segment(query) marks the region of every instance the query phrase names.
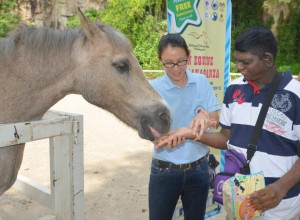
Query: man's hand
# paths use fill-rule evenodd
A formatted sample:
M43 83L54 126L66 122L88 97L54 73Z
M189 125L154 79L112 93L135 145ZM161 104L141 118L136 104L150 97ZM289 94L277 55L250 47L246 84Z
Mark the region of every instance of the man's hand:
M276 207L285 196L286 194L284 189L280 185L278 182L273 182L275 183L270 184L263 189L256 191L249 195L250 199L250 201L247 206L252 206L253 209L256 210L263 212L269 209Z

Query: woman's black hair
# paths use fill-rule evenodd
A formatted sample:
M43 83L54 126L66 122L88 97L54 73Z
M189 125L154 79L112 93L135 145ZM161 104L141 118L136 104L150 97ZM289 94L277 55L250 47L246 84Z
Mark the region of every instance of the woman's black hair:
M190 54L188 47L184 38L179 34L167 34L162 36L158 45L158 56L159 60L161 60L161 56L164 49L170 45L173 47L180 47L184 49L186 53L187 56L191 55Z

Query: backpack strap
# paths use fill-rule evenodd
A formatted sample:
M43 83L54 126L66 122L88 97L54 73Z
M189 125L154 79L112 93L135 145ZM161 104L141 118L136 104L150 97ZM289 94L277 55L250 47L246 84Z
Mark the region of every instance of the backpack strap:
M274 76L269 89L264 100L257 120L250 140L247 149L247 162L244 167L246 173L248 170L250 174L250 169L249 164L257 149L257 146L261 131L262 128L265 120L266 115L277 88L280 82L282 77L282 73L277 72L275 76Z

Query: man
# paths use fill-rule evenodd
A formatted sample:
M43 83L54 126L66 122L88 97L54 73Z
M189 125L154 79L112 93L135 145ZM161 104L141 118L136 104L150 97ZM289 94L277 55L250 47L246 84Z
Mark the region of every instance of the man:
M253 207L253 209L265 212L264 220L268 220L299 219L300 207L300 130L300 83L295 79L293 79L290 72L283 72L281 80L268 111L259 139L258 148L253 157L250 163L251 174L263 170L267 187L250 194L250 201L248 205ZM255 124L264 99L273 78L277 72L275 65L275 61L277 53L277 43L271 31L260 27L254 27L246 30L236 39L234 49L234 58L238 69L243 76L236 80L227 88L220 117L220 125L222 128L219 133L204 133L202 136L198 134L198 140L210 146L221 149L234 149L242 153L246 156L246 150ZM196 116L191 125L194 135L199 128L200 116Z

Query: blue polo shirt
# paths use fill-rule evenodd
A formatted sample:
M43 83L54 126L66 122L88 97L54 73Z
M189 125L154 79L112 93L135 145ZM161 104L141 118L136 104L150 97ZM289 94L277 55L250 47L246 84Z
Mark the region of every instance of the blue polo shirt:
M171 130L175 130L182 127L189 127L191 121L196 115L201 108L209 113L220 109L219 103L206 76L202 74L195 74L187 70L187 83L182 89L172 82L172 81L166 73L161 77L150 81L151 84L166 102L171 112L172 116ZM185 140L182 144L172 149L164 148L158 150L154 150L153 155L157 159L174 163L175 164L182 164L194 162L204 156L208 151L208 147L205 145L196 141L190 140Z

